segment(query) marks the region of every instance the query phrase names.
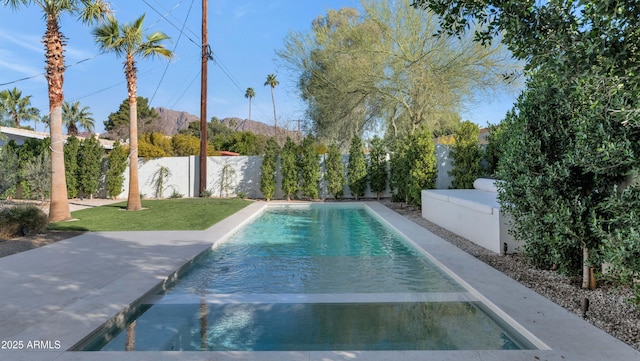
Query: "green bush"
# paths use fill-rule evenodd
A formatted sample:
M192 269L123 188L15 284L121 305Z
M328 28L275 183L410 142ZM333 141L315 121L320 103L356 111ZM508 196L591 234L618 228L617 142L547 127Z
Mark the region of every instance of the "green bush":
M336 199L342 198L344 191L344 185L345 171L341 153L339 149L336 145L330 145L328 149L325 165L326 170L325 173L325 178L327 185L327 191Z
M351 193L355 198L357 200L364 196L367 186L368 181L367 172L367 164L364 152L364 146L362 140L359 136L354 136L351 140L349 151L349 162L347 166L347 173L348 185Z
M5 206L0 209L0 238L5 239L9 239L25 235L29 235L41 233L47 228L48 223L48 219L45 213L35 205L31 204L21 204L13 206Z
M377 199L380 199L381 194L386 190L388 174L387 173L387 153L386 146L383 139L379 138L376 134L371 142L370 162L368 174L369 173L371 191L376 193Z
M447 173L454 177L451 188L460 189L472 189L474 181L481 175L481 167L480 163L482 158L482 152L479 142L479 127L470 121L466 121L459 124L455 132L455 143L451 149L450 156L453 160L453 169Z

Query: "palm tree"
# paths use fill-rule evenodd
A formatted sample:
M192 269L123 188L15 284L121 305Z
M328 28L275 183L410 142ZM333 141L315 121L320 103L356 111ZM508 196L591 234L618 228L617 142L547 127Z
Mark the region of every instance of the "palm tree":
M67 128L67 135L78 135L78 129L76 122L83 128L89 132L93 132L94 126L94 119L92 118L92 114L87 106L80 108L80 103L77 101L71 104L71 103L64 101L62 109L63 123Z
M95 29L93 33L96 41L102 51L112 51L118 56L125 56L124 71L127 82L129 105L129 112L130 170L129 189L127 205L127 210L137 210L142 209L139 189L138 170L137 100L137 71L134 57L139 56L143 58L149 57L160 56L170 59L173 53L162 45L162 41L169 39L167 35L161 32L155 32L147 35L145 40L143 25L145 15L143 15L130 24L120 24L113 16L109 16L107 23Z
M249 99L249 115L248 120L251 121L251 102L253 97L255 97L255 92L253 88L249 87L246 91L244 96ZM243 125L243 129L244 131L244 127Z
M26 6L34 4L42 9L46 23L46 30L43 40L45 47L46 77L48 85L51 151L51 187L49 217L49 221L57 221L66 220L71 218L67 196L67 190L64 165L62 129L62 104L64 100L63 87L65 66L64 59L64 52L65 38L60 30L59 20L62 15L67 14L75 16L86 25L102 19L110 12L109 3L104 0L5 0L4 4L16 9L22 5Z
M6 90L0 91L0 112L7 114L11 120L13 127L20 128L20 120L32 120L37 121L39 118L39 111L36 107L31 107L31 95L22 97L22 91L14 87L13 90Z
M269 85L271 87L271 91L272 101L274 113L274 138L276 138L277 134L277 126L276 113L276 109L274 95L274 88L280 83L277 79L275 74L269 74L265 83L264 84L265 86Z

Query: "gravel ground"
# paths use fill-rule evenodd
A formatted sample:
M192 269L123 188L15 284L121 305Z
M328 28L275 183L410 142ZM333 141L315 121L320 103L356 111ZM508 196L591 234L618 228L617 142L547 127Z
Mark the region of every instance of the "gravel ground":
M419 210L384 200L382 203L411 220L526 286L575 314L582 315L581 305L584 298L588 298L590 302L589 310L584 318L589 322L640 351L640 310L627 301L632 295L628 288L615 287L609 284L602 284L595 290L584 290L580 288L580 280L567 278L553 271L542 270L532 267L522 255L510 255L504 256L493 253L422 218ZM4 241L0 241L0 257L6 256L25 251L82 234L81 232L66 232L48 231L46 233Z
M632 294L629 288L617 287L607 283L599 284L597 290L585 290L581 288L581 279L572 279L561 275L554 271L535 269L524 256L515 254L505 256L493 253L422 218L420 210L387 201L382 201L385 205L470 254L573 313L582 316L582 299L589 298L589 310L584 317L587 321L640 351L640 310L628 301Z

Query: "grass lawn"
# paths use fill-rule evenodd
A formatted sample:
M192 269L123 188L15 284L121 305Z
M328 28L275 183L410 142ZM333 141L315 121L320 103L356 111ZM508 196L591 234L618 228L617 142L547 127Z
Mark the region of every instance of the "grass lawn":
M75 211L71 213L72 217L78 220L51 223L48 229L64 231L138 231L161 230L203 230L209 227L250 204L250 201L238 199L190 198L182 198L178 199L150 200L142 200L143 211L125 211L126 201L98 207Z

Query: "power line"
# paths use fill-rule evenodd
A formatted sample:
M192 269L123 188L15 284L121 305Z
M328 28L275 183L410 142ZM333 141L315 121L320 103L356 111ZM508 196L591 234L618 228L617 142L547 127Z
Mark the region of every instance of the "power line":
M0 86L3 86L13 84L27 80L28 80L41 76L45 76L47 72L43 72L43 73L36 74L31 76L19 79L4 83L0 83ZM80 60L75 63L66 66L66 68L70 68L74 66L78 65L87 61L92 60L96 58L101 55L105 54L105 52L101 52L91 57Z
M194 2L194 0L192 0L186 16L183 22L182 27L179 33L179 35L173 50L172 52L175 53L176 50L181 38L188 19ZM163 81L170 65L171 65L171 62L169 61L166 66L153 94L149 102L151 104L157 93L159 89L159 88Z
M178 28L175 24L170 21L166 16L170 14L164 15L155 8L145 0L142 0L143 2L159 15L172 26L177 30L182 33L182 30ZM189 40L199 48L202 46L198 44L198 43L188 36L185 35Z

